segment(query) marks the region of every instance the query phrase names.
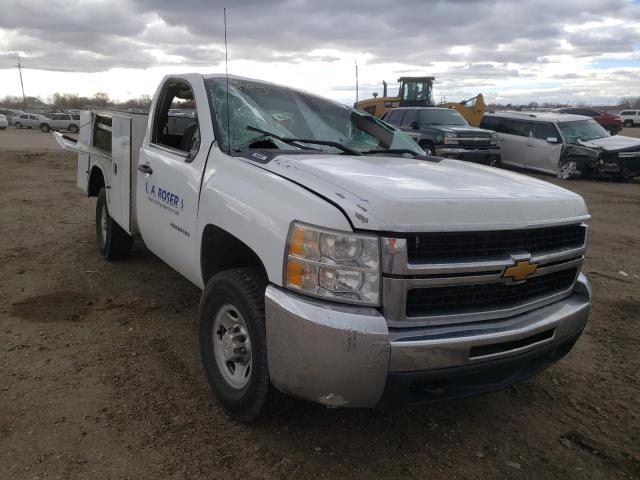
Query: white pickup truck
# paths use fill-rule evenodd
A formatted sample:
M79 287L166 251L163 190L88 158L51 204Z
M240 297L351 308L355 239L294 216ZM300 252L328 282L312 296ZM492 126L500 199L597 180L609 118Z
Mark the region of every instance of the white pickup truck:
M381 404L419 404L470 395L507 386L549 367L571 349L587 323L591 296L589 283L580 270L584 257L589 214L581 196L543 181L491 167L429 156L404 133L367 114L305 92L255 80L214 75L187 74L165 77L158 89L148 115L103 111L83 112L79 141L54 132L61 146L79 152L77 183L89 196L97 197L96 228L99 252L110 261L128 257L133 237L139 235L152 252L203 290L198 317L200 353L206 376L220 403L238 420L250 421L266 411L277 391L333 407L371 407ZM168 110L184 105L196 109L194 117L172 117Z

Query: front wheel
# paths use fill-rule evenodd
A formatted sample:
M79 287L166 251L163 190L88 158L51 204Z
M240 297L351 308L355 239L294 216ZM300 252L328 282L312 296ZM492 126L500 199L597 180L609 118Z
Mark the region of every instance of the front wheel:
M253 421L266 412L271 405L273 394L268 368L265 325L264 298L266 283L262 273L258 269L241 268L224 271L215 275L208 281L201 298L198 319L199 343L200 355L209 385L226 411L237 420L244 422Z
M626 128L630 128L633 127L633 121L631 120L625 120L624 125Z
M21 122L16 122L14 125L16 128L21 129L24 127L22 125Z
M421 148L426 151L431 155L434 156L436 155L436 151L434 145L428 142L422 142L419 144Z
M581 177L581 172L576 161L570 160L569 161L565 160L560 163L557 174L557 178L566 180L571 179L577 179Z
M73 124L69 126L69 129L70 133L76 134L79 131L78 126L77 126Z
M42 124L40 128L41 128L42 131L46 133L50 131L50 126L47 124Z
M113 261L125 259L130 255L132 247L133 239L113 220L108 211L106 191L103 187L98 194L96 206L96 234L99 252L105 259Z

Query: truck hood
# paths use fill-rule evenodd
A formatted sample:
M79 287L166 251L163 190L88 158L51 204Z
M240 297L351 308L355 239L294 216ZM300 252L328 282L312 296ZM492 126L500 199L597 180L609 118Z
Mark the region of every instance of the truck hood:
M431 127L439 130L444 132L448 132L455 133L461 136L471 136L490 137L492 132L487 130L475 127L460 126L438 125L431 125Z
M607 137L584 142L583 141L579 142L580 145L606 151L619 151L640 149L640 139L618 135Z
M456 231L519 228L536 225L551 225L589 219L589 215L582 197L560 187L526 176L477 164L450 159L423 160L380 156L355 156L317 154L280 155L262 167L291 180L317 193L340 207L356 229L396 232Z

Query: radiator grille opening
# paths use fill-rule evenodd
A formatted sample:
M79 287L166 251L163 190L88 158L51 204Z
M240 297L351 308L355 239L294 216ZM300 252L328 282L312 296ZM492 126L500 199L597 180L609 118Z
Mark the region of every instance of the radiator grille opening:
M475 313L512 308L533 301L566 291L572 287L578 272L577 267L531 278L522 283L514 284L506 284L502 282L465 285L413 288L407 292L406 317L414 317Z
M427 233L407 236L408 261L415 264L435 262L456 261L508 255L521 251L534 255L546 252L582 247L585 241L586 227L581 225L570 225L566 226L550 227L517 230L507 230L480 232L463 232Z

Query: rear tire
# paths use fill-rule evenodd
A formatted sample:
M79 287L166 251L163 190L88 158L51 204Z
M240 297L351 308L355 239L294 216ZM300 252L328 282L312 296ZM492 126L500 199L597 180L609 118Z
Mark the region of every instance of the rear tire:
M273 405L274 391L270 381L267 356L264 303L264 294L267 282L260 269L240 268L221 272L213 276L207 283L201 298L198 317L199 347L201 358L208 382L220 403L229 415L241 422L251 422L268 412Z
M46 133L50 131L50 126L47 124L42 124L40 127L42 131Z
M96 233L98 248L101 255L107 260L114 261L125 259L130 255L132 247L133 240L111 217L108 211L106 195L106 189L102 188L98 194L96 206Z

